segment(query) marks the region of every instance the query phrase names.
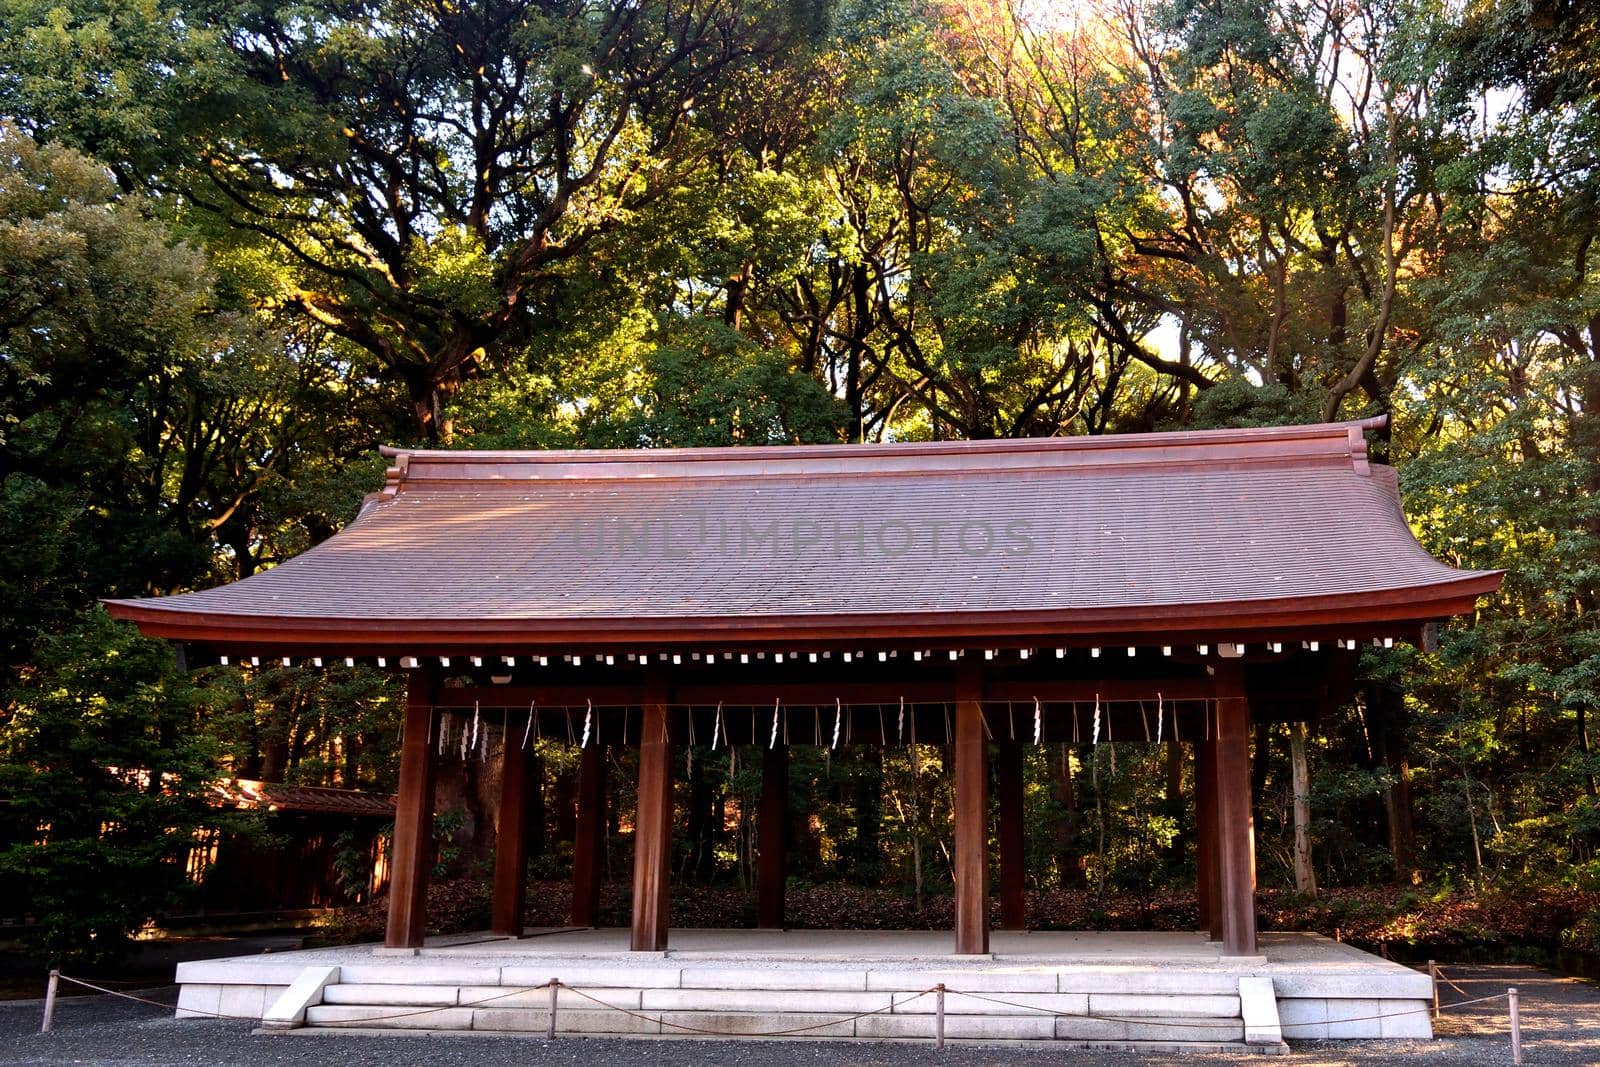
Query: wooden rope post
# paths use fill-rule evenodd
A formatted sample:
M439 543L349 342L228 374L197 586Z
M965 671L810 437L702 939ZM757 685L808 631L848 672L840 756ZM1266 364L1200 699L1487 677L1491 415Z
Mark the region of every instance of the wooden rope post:
M547 1040L554 1040L556 1035L558 996L561 983L558 978L551 978L549 982L549 1003L546 1034Z
M936 1000L936 1049L943 1050L945 1046L945 999L946 987L942 982L935 986Z
M57 994L60 974L60 970L54 968L49 971L47 989L44 1004L42 1023L40 1033L46 1033L51 1031L53 1024L53 1016Z
M1436 1022L1439 1017L1439 975L1437 965L1434 960L1428 960L1428 971L1432 986L1432 1017Z
M1519 999L1518 990L1514 987L1509 987L1507 995L1511 1034L1512 1056L1514 1065L1521 1065L1523 1061Z

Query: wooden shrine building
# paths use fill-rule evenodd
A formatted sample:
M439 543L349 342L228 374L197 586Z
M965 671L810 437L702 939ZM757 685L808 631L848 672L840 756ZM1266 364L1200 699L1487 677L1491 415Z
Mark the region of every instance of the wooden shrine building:
M789 745L940 743L954 750L955 951L987 952L991 758L996 760L1001 916L1006 927L1024 924L1020 746L1036 742L1180 740L1195 749L1200 921L1230 956L1256 953L1249 755L1251 720L1301 720L1346 697L1362 645L1427 640L1432 627L1498 587L1499 573L1458 571L1428 556L1406 525L1393 469L1368 462L1364 423L1085 438L913 444L562 452L393 451L386 483L344 531L283 565L223 587L171 597L110 602L111 613L188 647L189 662L365 662L406 673L408 681L387 945L422 945L435 761L468 721L494 724L504 762L492 924L504 935L521 935L527 738L575 731L583 744L573 925L595 923L603 744L639 747L631 948L660 951L668 945L674 746L697 742L758 746L764 760L759 869L760 925L783 925L785 775Z

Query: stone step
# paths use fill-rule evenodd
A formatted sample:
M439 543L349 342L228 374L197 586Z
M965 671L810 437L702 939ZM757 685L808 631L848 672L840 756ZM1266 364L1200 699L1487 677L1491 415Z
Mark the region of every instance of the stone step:
M474 1009L454 1007L412 1007L397 1005L365 1005L321 1004L307 1007L305 1019L307 1027L342 1027L346 1026L397 1029L471 1030Z
M615 1007L656 1011L812 1012L850 1013L891 1010L898 1014L931 1014L936 1008L933 993L848 992L807 990L618 988L602 986L564 987L558 992L558 1010L593 1008L596 1000ZM1035 1014L1043 1012L1072 1015L1237 1018L1241 1011L1239 996L1046 993L1001 990L980 992L951 989L946 995L947 1014ZM343 983L328 986L321 995L323 1004L381 1006L442 1007L545 1008L548 1004L548 989L493 986L408 985L377 983Z
M842 1015L871 1011L886 1011L893 1008L896 995L888 992L860 992L747 989L651 989L642 991L641 1006L648 1011L709 1011L747 1013L776 1013L789 1012ZM594 996L603 997L597 990Z
M332 984L323 990L322 1003L326 1005L399 1006L454 1006L458 1003L460 987L451 985L364 984Z
M339 984L324 988L322 998L323 1004L400 1007L411 1006L522 1008L548 1008L549 988L523 988L507 986L470 986L375 984ZM594 998L612 1006L639 1009L642 993L640 989L622 989L588 986L580 992L566 986L558 990L558 1010L594 1007Z
M589 988L748 990L790 993L794 991L900 993L922 992L941 982L949 989L991 993L1065 993L1087 995L1113 990L1123 995L1156 997L1237 996L1239 977L1181 973L1102 974L1094 975L1034 968L961 972L858 971L852 972L791 968L769 971L622 968L577 964L536 967L478 968L386 968L345 964L341 969L341 983L349 985L431 988L448 987L541 987L554 976L567 985Z
M1217 1017L1171 1017L1136 1019L1129 1017L1106 1018L1100 1017L1063 1017L1055 1019L1056 1040L1207 1043L1214 1042L1242 1043L1244 1039L1244 1025L1241 1018L1225 1019Z
M935 1034L936 1021L932 1014L881 1013L841 1019L841 1012L810 1010L712 1010L616 1011L591 1007L558 1007L557 1032L565 1034L786 1037L803 1039L854 1038L897 1040L931 1040ZM1210 1016L1100 1018L1070 1015L983 1015L946 1013L945 1034L951 1040L1126 1042L1236 1044L1243 1041L1243 1022ZM541 1033L547 1029L547 1010L534 1007L464 1007L328 1003L307 1008L306 1025L314 1027L389 1029L466 1030Z
M1241 1017L1241 1001L1239 995L1152 995L1119 993L1091 993L1088 997L1088 1009L1086 1014L1108 1017L1215 1017L1236 1019Z
M1033 1040L1236 1043L1243 1042L1243 1020L1227 1020L1214 1017L1177 1017L1157 1019L1107 1019L1082 1016L967 1016L946 1014L946 1038L988 1040ZM906 1040L932 1037L935 1023L932 1016L895 1014L864 1017L856 1022L856 1036Z

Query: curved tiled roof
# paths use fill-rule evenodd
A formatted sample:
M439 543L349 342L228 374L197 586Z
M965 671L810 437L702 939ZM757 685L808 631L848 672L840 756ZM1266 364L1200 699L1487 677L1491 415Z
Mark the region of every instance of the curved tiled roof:
M283 565L219 588L158 599L111 601L111 611L158 635L195 640L376 645L403 639L442 648L470 640L505 645L685 640L712 634L731 640L830 639L871 633L958 637L993 633L1068 634L1432 619L1464 610L1498 583L1498 573L1458 571L1430 557L1412 535L1400 507L1392 469L1368 464L1362 422L1279 428L961 443L566 452L394 451L386 485L343 532Z
M397 800L394 795L326 787L272 783L247 779L228 779L213 784L210 794L217 802L244 808L393 819Z

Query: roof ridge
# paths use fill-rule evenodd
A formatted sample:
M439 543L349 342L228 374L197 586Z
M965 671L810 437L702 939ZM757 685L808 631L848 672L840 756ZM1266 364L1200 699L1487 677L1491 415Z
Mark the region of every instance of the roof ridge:
M418 468L427 467L427 481L488 481L650 478L669 477L675 467L683 477L712 477L787 473L820 475L856 473L846 468L867 467L881 473L912 473L956 468L1021 470L1070 465L1099 465L1090 457L1102 455L1106 464L1165 466L1221 460L1240 461L1346 457L1359 474L1367 471L1365 431L1385 425L1387 415L1364 420L1281 426L1064 437L860 444L723 446L701 448L537 450L407 449L383 446L379 453L394 460L379 497L393 496L404 482L423 479ZM1328 448L1283 452L1269 447L1294 442L1325 443Z
M431 449L381 445L377 451L386 458L405 456L424 458L469 457L541 462L557 456L599 461L618 461L680 457L760 459L764 455L801 453L870 455L1055 450L1149 447L1155 445L1264 441L1345 435L1351 430L1378 430L1388 423L1387 414L1360 420L1264 426L1039 437L850 443L830 443L599 449Z

